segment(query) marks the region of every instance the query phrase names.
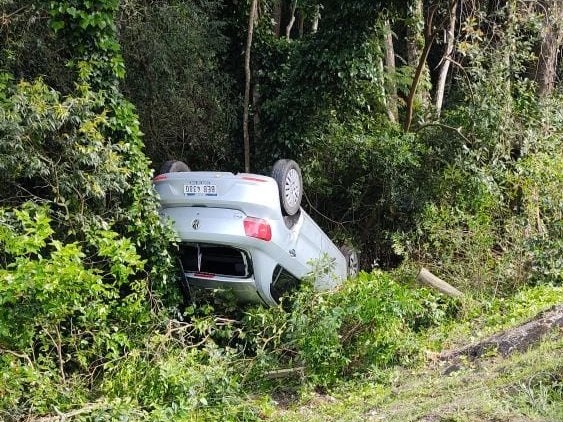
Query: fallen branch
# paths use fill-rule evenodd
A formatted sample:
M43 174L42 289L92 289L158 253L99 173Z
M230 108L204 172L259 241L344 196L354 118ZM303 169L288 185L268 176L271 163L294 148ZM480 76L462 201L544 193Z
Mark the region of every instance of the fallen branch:
M434 288L447 295L454 297L458 297L463 296L463 293L458 290L457 289L433 274L425 268L421 268L416 278L417 281L427 285Z
M37 418L31 419L31 421L36 422L60 422L65 421L77 416L93 412L94 411L109 407L108 403L104 402L96 402L92 403L87 403L84 407L77 409L64 413L55 408L56 416L45 416Z
M304 367L294 367L296 368L291 368L283 369L272 371L267 372L264 374L267 379L274 379L285 378L290 377L296 375L300 377L304 376Z

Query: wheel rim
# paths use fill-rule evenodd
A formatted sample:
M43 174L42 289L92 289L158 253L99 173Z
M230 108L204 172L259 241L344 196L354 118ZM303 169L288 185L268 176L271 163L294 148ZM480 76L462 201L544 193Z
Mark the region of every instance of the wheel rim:
M348 268L349 276L354 276L358 274L359 268L358 256L356 252L351 252L349 257L348 260Z
M301 188L300 186L299 175L296 169L290 169L286 176L284 188L284 196L287 203L289 207L293 207L297 205L299 201Z

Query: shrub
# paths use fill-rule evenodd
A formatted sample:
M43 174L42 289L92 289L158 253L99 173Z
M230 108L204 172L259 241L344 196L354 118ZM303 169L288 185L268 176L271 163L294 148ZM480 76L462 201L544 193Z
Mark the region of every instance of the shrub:
M249 312L246 319L250 332L257 330L252 336L257 354L257 370L263 370L265 366L289 364L304 365L306 377L313 383L321 385L331 385L340 378L397 364L410 364L417 360L419 349L417 334L422 328L438 323L446 318L450 311L448 302L441 302L425 289L415 290L396 282L388 272L376 271L372 273L361 273L357 279L350 280L335 292L317 292L307 283L291 300L291 311L285 314L278 309Z
M31 413L50 413L56 405L61 411L95 397L92 387L103 374L104 365L123 356L140 342L161 308L160 295L152 288L166 285L170 262L167 248L170 232L160 224L148 161L143 152L139 125L132 106L117 91L118 81L124 73L112 19L117 3L111 0L95 3L63 2L40 3L36 7L50 7L52 29L62 35L59 43L73 59L66 64L75 72L74 91L64 96L40 80L15 82L10 74L0 73L0 304L0 349L0 376L3 381L0 398L3 417L23 418Z
M30 407L39 412L49 411L51 405L68 406L80 396L86 395L85 386L99 374L100 366L104 361L118 358L134 343L140 328L150 320L151 309L145 301L146 281L141 276L145 263L137 253L133 242L111 230L90 230L86 241L61 243L53 229L50 208L29 203L9 211L0 208L0 245L3 251L1 255L0 281L0 346L3 352L0 376L7 381L0 403L3 409L17 412ZM130 281L133 275L139 278L135 281Z

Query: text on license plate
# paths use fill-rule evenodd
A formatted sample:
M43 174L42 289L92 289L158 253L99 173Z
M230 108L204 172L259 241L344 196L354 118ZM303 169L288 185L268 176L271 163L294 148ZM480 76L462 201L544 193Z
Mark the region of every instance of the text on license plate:
M184 194L187 195L217 196L217 186L214 184L184 184Z

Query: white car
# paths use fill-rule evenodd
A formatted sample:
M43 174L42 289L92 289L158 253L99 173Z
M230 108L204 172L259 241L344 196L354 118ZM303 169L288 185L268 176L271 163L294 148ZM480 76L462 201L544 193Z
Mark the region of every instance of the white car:
M274 165L271 177L256 174L204 171L191 171L186 164L180 161L168 161L162 167L159 175L154 178L154 185L160 197L162 219L172 219L174 227L182 242L180 246L180 259L182 267L184 293L194 289L231 289L238 299L245 302L259 302L269 305L278 303L281 295L297 287L300 279L312 271L311 263L327 257L332 261L332 273L317 280L315 287L319 289L330 289L358 272L358 255L352 248L344 247L339 249L300 206L303 191L300 167L293 160L278 160Z

